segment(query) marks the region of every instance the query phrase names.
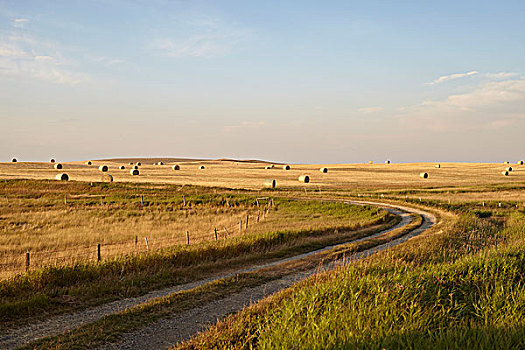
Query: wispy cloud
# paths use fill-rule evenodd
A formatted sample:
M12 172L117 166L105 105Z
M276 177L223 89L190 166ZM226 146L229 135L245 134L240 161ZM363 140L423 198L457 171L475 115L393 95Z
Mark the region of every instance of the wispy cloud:
M23 28L25 24L29 22L29 19L23 18L17 18L12 21L12 26L16 28Z
M202 57L210 57L223 56L229 54L240 43L249 37L249 33L248 29L236 27L218 20L202 20L187 23L188 28L184 30L185 35L176 35L174 38L169 36L153 39L148 48L170 57L181 57L185 56Z
M366 114L370 114L380 112L384 110L384 108L382 107L363 107L365 108L360 108L357 110L359 113Z
M227 133L237 132L239 131L256 130L261 128L265 126L267 124L263 121L255 121L257 122L249 121L244 121L239 124L235 125L225 126L223 127L223 131Z
M428 85L432 85L439 84L445 82L462 78L471 76L476 75L480 72L476 71L469 71L471 72L462 73L458 73L447 75L441 76L433 81L424 84Z

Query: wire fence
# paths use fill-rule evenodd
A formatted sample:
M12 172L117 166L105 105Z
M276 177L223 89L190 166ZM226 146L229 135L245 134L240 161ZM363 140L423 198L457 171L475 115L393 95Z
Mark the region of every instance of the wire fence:
M224 225L217 226L203 232L193 233L187 230L168 237L155 238L144 236L135 235L132 240L109 243L98 243L90 245L70 247L54 251L47 250L43 251L26 252L17 256L10 257L9 263L0 263L0 279L4 279L23 272L44 267L72 265L79 263L99 262L109 259L150 253L176 246L222 240L241 235L247 231L251 226L267 218L274 207L273 198L263 197L257 199L258 214L244 215L237 221ZM262 201L267 202L261 206Z

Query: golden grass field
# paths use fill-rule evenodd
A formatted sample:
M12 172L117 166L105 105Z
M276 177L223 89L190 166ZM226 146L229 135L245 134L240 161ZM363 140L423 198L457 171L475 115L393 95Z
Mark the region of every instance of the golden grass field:
M287 171L283 170L281 165L276 164L274 169L264 169L270 163L260 162L214 161L185 161L171 162L165 158L165 165L153 165L153 160L135 158L133 162L141 161L140 176L130 176L128 160L94 161L90 167L81 162L65 162L62 170L53 170L53 164L32 162L0 163L0 179L18 178L54 180L55 174L66 172L72 181L102 181L102 173L97 169L102 163L109 166L108 174L112 175L115 182L162 183L243 189L261 189L265 179L276 179L278 189L294 188L341 189L347 190L358 189L394 189L476 185L491 184L506 184L514 182L525 181L525 166L516 164L474 163L440 163L442 168L435 168L435 163L371 164L319 164L315 165L291 164L291 169ZM310 183L306 184L298 182L299 175L310 175ZM509 176L504 176L500 173L511 165L513 169ZM419 178L421 171L430 174L428 179ZM174 164L180 164L181 170L175 171L170 167ZM318 170L322 167L328 167L328 173L322 173ZM127 169L119 170L122 165ZM203 164L205 169L198 169Z

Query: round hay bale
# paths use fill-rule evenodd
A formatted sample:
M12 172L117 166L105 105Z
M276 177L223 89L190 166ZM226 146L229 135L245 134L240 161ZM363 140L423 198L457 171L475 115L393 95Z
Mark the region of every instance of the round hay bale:
M87 161L85 164L89 166L93 164L92 163L91 161Z
M429 175L427 174L429 173L423 172L419 174L420 177L426 179L427 179Z
M121 166L120 167L121 170L125 170L125 166L123 165Z
M100 165L99 168L100 171L103 172L107 172L108 170L108 166L104 165Z
M17 161L17 159L16 158L12 158L11 161L12 163L16 163Z
M206 166L202 165L200 166L199 167L200 171L201 170L205 169L205 167Z
M524 161L522 160L520 161L518 161L517 164L520 165L524 165Z
M270 167L271 168L273 169L275 166L274 164L271 164Z
M436 168L441 168L441 165L440 164L436 164L435 167Z
M130 175L135 176L139 175L139 170L137 169L131 169L130 171Z
M128 165L133 165L133 162L129 162Z
M175 165L173 165L172 168L174 171L180 170L180 166L177 164Z
M50 163L55 163L55 159L53 158L51 158L50 161Z
M325 173L329 172L327 171L329 170L325 167L321 167L323 168L320 168L320 172Z
M510 162L509 161L505 161L504 164L510 164Z
M134 164L133 169L137 169L138 171L139 168L136 164L135 166Z
M391 163L390 160L386 160L385 163L386 164L390 164Z
M276 180L274 179L266 179L264 182L264 187L267 188L275 188L276 186Z
M507 176L509 176L509 172L508 171L504 171L503 170L502 175Z
M267 170L272 168L270 167L272 166L266 166L265 169L267 169Z
M137 166L141 166L141 162L137 162L136 164Z
M369 161L369 164L373 164L373 161Z
M64 181L68 181L69 179L69 178L68 174L64 173L60 173L62 174L58 174L55 176L55 180Z
M505 170L509 172L513 171L513 168L511 167L507 167Z
M107 174L103 174L101 177L102 182L113 182L113 176L109 174L105 173Z
M283 168L285 170L290 170L290 166L288 165L284 165Z
M64 168L63 167L61 163L58 163L54 164L54 169L58 169L57 170Z
M156 164L160 165L164 165L165 164L161 161Z
M310 179L308 175L301 175L300 177L299 175L298 181L301 182L305 183L309 183Z

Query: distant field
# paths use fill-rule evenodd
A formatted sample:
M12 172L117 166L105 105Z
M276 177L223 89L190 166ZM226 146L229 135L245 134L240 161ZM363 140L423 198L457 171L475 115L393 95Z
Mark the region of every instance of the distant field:
M102 181L102 174L97 168L104 163L109 167L108 173L112 175L115 182L162 183L243 189L261 189L265 179L275 179L279 189L295 189L299 188L343 190L425 188L451 186L465 186L489 184L505 184L525 181L525 166L511 164L513 170L508 177L500 173L510 165L489 163L441 163L441 168L435 168L435 163L381 164L321 164L315 165L291 164L291 170L285 171L277 163L273 169L265 169L266 163L259 161L238 161L226 160L204 161L185 161L170 162L164 165L152 165L162 159L134 159L93 161L93 165L88 166L81 162L64 163L64 170L55 170L51 163L0 163L0 179L24 178L29 179L53 179L57 173L66 172L73 181ZM142 162L139 176L130 176L128 162ZM299 175L309 175L310 183L306 184L298 182ZM421 171L430 174L428 179L419 178ZM179 164L181 168L178 172L171 169L172 164ZM322 167L328 167L328 173L322 173L318 170ZM203 164L206 169L198 169ZM125 170L118 169L123 165Z

